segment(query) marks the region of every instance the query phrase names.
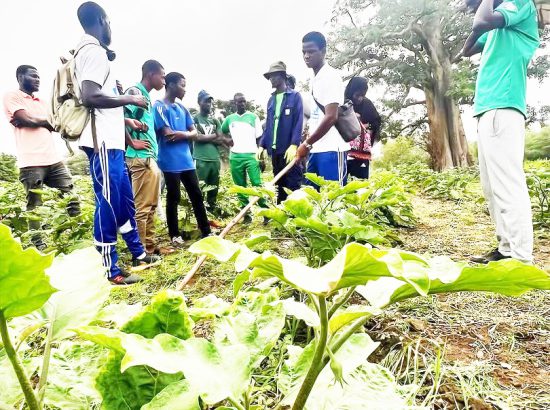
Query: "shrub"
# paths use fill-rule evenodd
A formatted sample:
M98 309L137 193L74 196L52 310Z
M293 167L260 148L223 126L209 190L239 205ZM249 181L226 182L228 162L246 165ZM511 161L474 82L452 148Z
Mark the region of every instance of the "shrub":
M537 132L528 132L526 136L525 149L525 159L528 160L546 159L550 159L550 127L546 127Z
M418 164L416 163L429 164L429 156L427 152L418 146L412 138L401 136L394 140L390 140L385 143L382 148L382 156L373 162L373 166L388 169L401 165Z
M0 181L4 181L11 182L17 181L19 172L16 164L16 158L12 155L1 153L0 156Z

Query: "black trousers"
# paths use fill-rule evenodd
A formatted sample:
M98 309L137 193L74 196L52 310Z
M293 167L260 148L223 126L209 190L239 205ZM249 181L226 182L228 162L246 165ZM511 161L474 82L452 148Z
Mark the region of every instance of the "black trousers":
M207 236L211 231L209 224L201 190L200 191L199 181L195 170L189 170L180 172L163 172L167 192L166 201L166 215L169 233L171 238L181 235L178 225L178 206L181 198L180 181L183 185L190 199L198 226L203 236Z
M303 167L301 162L292 167L277 183L277 202L278 204L287 199L288 195L284 188L286 188L292 191L299 189L303 178ZM286 167L287 163L283 153L277 155L274 151L272 158L273 172L275 176Z
M370 162L369 160L351 159L348 156L347 166L348 174L360 179L369 179L369 168Z

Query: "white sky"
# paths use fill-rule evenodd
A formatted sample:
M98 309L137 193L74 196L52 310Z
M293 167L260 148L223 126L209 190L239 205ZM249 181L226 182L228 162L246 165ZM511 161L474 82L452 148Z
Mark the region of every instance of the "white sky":
M97 1L106 9L111 21L113 36L112 48L118 55L111 69L126 88L140 80L142 63L149 58L161 61L167 71L180 71L187 77L187 93L183 103L189 107L196 106L197 91L204 88L216 98L230 99L236 91L264 106L272 90L269 83L262 75L273 61L282 60L287 64L288 72L294 74L300 82L307 80L311 74L301 58L301 37L310 30L326 32L335 0L193 0L119 0L107 2ZM61 55L68 56L68 50L75 47L83 33L75 13L82 0L0 0L0 48L3 57L0 66L0 96L17 87L15 72L17 65L28 64L36 66L42 78L40 95L47 98ZM0 151L14 153L13 134L4 116L0 114ZM527 99L531 104L550 103L548 88L531 82ZM475 138L475 126L469 113L464 118L468 138ZM378 106L375 93L371 97ZM161 95L153 93L153 100Z

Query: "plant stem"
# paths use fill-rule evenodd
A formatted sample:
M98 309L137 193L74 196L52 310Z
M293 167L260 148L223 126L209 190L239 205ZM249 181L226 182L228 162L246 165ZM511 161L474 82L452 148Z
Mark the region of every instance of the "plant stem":
M34 393L30 382L26 375L23 367L9 337L7 322L3 311L0 309L0 333L4 346L4 348L18 379L21 388L28 406L30 410L41 410L37 399Z
M343 304L347 302L347 300L351 297L354 292L356 287L352 286L341 298L334 302L329 311L328 314L329 320L333 315Z
M231 398L228 398L228 401L238 410L246 410L239 402Z
M301 386L296 399L292 408L292 410L303 410L307 400L322 369L318 365L322 359L326 348L328 335L328 320L326 300L324 296L318 296L319 306L319 313L321 324L318 341L311 365Z
M45 393L46 385L48 376L51 354L51 349L53 334L53 323L49 323L48 332L46 338L44 354L41 372L38 386L37 387L37 392L40 406L42 406Z

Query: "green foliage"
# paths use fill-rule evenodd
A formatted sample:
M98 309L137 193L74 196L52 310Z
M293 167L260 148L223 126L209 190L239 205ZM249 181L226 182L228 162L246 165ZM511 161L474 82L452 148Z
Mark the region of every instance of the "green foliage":
M526 171L527 183L532 204L533 210L533 219L534 227L542 229L550 227L550 160L526 163Z
M74 155L70 156L66 161L66 165L70 172L74 176L90 176L89 165L89 161L87 156L82 150L77 150Z
M139 409L144 405L148 403L163 389L169 385L182 379L182 373L169 374L142 365L132 367L124 372L120 372L125 352L119 348L112 351L108 359L102 367L97 380L97 387L103 398L104 407L110 409ZM163 291L153 298L150 305L122 326L120 333L131 335L147 340L152 340L156 335L167 334L183 340L192 336L193 323L187 312L183 295L177 292L169 291Z
M348 243L355 241L365 243L388 245L399 241L392 227L412 226L415 220L409 198L400 179L389 173L380 173L369 180L358 180L352 181L344 187L340 187L337 182L327 181L313 174L306 174L307 178L320 187L320 192L308 186L291 193L286 201L269 209L262 210L259 214L269 219L276 228L283 230L296 245L302 249L311 267L329 260ZM261 196L263 191L249 189L248 194Z
M429 161L429 157L426 151L419 146L411 137L400 136L395 139L388 140L383 144L381 157L374 160L372 165L376 168L381 168L389 170L395 167L409 165L423 164L428 165Z
M486 266L470 267L443 257L427 259L413 253L394 249L380 250L354 243L348 244L329 262L318 268L312 268L296 260L285 259L269 252L260 255L247 248L216 237L211 237L194 244L189 251L210 255L222 261L233 260L237 271L249 271L249 278L274 278L306 294L311 302L311 306L291 300L281 301L286 313L315 328L315 338L306 348L288 346L289 357L279 377L279 387L286 396L281 405L292 405L293 410L325 408L349 408L349 397L357 398L356 405L367 402L377 408L371 400L379 400L387 405L405 408L410 404L403 397L393 378L386 369L369 364L366 359L376 347L368 336L356 333L371 316L379 313L378 307L382 308L401 300L436 293L470 291L488 291L516 297L531 289L550 290L550 276L538 268L513 260L494 262ZM370 302L371 306L343 306L356 290ZM365 387L368 383L366 377L382 381L383 390ZM301 212L309 214L308 208L301 208ZM340 397L346 397L345 402L339 402Z
M526 136L525 143L525 159L529 160L550 159L550 127L546 127L537 132L528 131Z
M28 314L42 306L56 290L50 283L50 279L44 271L52 264L53 255L42 255L34 249L23 250L20 243L13 238L7 226L0 224L0 247L3 255L0 259L0 308L3 318L7 319Z
M93 223L95 204L92 190L88 177L83 178L75 177L74 181L75 185L73 193L61 197L58 190L47 188L40 190L42 197L43 205L38 207L31 211L26 211L26 199L24 190L22 185L18 183L0 183L0 209L1 221L12 229L15 236L21 239L24 246L30 246L32 243L31 239L38 232L30 229L27 223L32 220L40 221L41 227L41 235L48 246L48 250L54 250L58 253L68 254L74 250L91 245L92 238ZM75 198L79 198L81 210L80 216L70 217L67 212L67 205Z
M214 102L214 106L216 110L219 110L221 114L225 117L237 111L233 99L227 100L216 99ZM261 120L265 119L265 111L263 107L257 104L252 100L247 100L246 106L246 110L255 113Z
M0 153L0 181L10 182L14 182L18 180L19 171L16 165L16 158L10 154Z
M401 166L394 169L399 175L413 186L419 189L428 196L439 199L458 201L468 200L481 201L481 193L477 169L473 168L455 168L440 172L433 171L424 165L416 164L417 165Z

